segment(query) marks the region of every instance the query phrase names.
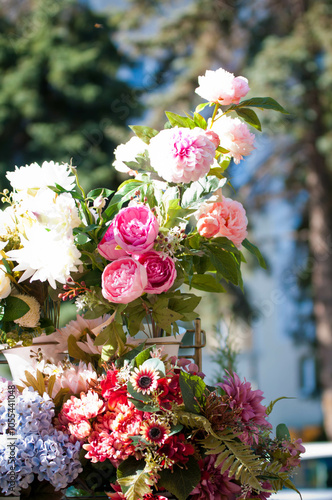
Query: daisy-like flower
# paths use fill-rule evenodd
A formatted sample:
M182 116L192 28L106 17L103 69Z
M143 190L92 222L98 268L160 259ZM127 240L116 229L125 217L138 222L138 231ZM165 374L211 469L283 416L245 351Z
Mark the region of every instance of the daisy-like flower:
M143 395L147 394L151 394L151 392L157 389L158 385L159 373L155 369L148 366L144 367L144 362L139 368L135 367L134 372L130 378L130 381L133 387L137 392L141 392Z
M7 172L6 176L15 190L22 193L35 194L39 189L51 186L59 185L68 191L72 190L75 184L75 177L72 175L68 164L61 164L50 161L51 162L44 161L41 166L35 163L17 168L16 166L14 172Z
M167 423L162 421L156 416L152 415L150 419L143 422L141 430L141 433L145 440L152 444L160 445L164 444L169 435L170 431L170 427Z
M21 242L23 247L17 250L12 250L6 253L9 260L17 261L17 265L13 271L24 271L19 280L20 283L30 277L30 282L37 280L43 282L48 281L52 288L56 289L56 281L65 284L67 279L72 272L78 272L78 266L82 263L80 259L81 254L75 245L73 238L65 237L60 238L56 231L48 230L37 223L27 231L26 238L21 235Z

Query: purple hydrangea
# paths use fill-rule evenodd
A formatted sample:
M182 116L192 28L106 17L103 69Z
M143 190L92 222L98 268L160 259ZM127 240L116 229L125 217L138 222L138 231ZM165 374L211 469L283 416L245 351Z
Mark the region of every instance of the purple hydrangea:
M21 489L27 488L36 475L40 481L46 480L51 483L56 490L64 489L75 479L83 469L79 460L80 442L72 443L67 435L54 428L52 421L54 414L54 403L46 393L42 397L30 387L23 390L22 394L17 395L15 403L16 429L16 458L10 463L9 451L7 446L8 440L6 433L8 426L8 404L1 405L0 416L0 471L0 489L3 493L19 495ZM9 476L10 470L15 472L15 489L10 489Z

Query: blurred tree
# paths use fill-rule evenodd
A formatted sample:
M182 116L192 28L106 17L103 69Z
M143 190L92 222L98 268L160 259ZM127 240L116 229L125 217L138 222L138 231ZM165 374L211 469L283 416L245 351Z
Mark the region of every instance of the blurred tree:
M129 65L128 59L119 53L111 39L116 29L105 16L94 13L74 0L15 0L15 2L4 1L0 7L0 69L2 76L0 82L0 175L16 166L47 160L69 162L72 157L72 164L78 166L83 183L87 187L95 187L102 184L109 186L115 183L115 175L111 165L113 151L116 145L127 138L126 120L134 115L139 115L142 109L137 100L136 92L118 78L119 66L125 63ZM2 180L3 188L7 182Z
M288 191L291 197L298 189L306 189L309 194L305 217L308 221L308 234L307 243L311 249L307 268L311 273L311 282L316 324L316 338L320 383L322 391L325 430L328 438L332 439L332 203L331 195L332 173L332 146L331 135L332 113L332 5L330 0L300 0L292 2L285 0L239 0L231 3L224 0L193 0L189 2L169 3L163 0L133 1L132 18L123 19L132 35L126 40L128 51L136 47L154 61L155 78L163 84L163 94L153 94L149 105L155 105L158 111L155 115L156 124L161 122L160 108L166 105L181 112L189 111L195 103L188 102L197 83L197 77L207 69L222 67L237 74L244 74L248 77L254 95L271 95L292 113L292 117L278 124L276 115L272 127L275 133L279 124L281 133L289 139L282 142L282 150L269 159L269 167L287 161ZM145 12L144 21L146 36L133 36L132 31L137 25L137 11L143 7ZM160 23L152 34L147 28L153 19L158 19ZM256 171L253 175L253 181L262 174ZM271 127L271 113L267 119Z

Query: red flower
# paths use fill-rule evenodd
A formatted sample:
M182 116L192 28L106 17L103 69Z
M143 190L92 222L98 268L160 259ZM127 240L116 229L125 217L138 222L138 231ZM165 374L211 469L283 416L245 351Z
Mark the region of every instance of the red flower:
M183 402L179 382L179 374L174 374L169 378L162 378L158 380L158 388L157 386L158 400L159 404L162 409L171 409L171 403L182 404Z
M152 418L144 422L141 429L141 433L145 440L153 444L162 445L167 439L168 435L170 432L170 428L168 424L160 422L156 419Z
M108 400L108 407L110 410L114 410L119 404L124 405L128 404L127 389L126 385L110 394Z
M117 387L117 378L118 370L114 369L115 370L108 370L107 372L106 379L102 380L100 384L102 391L102 395L105 399L109 399L109 398L111 394Z
M157 452L160 455L164 455L175 463L179 462L183 464L187 463L189 459L189 456L195 454L195 448L190 444L185 441L185 434L181 433L169 437L165 442L163 446L158 449Z

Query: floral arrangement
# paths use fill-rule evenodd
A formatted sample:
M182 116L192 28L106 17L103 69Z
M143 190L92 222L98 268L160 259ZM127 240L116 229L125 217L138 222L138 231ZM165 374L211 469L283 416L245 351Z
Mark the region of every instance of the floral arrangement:
M164 498L170 493L180 500L265 498L284 485L294 488L289 477L298 465L303 446L298 442L292 442L284 425L278 428L276 438L272 438L267 416L275 403L266 408L262 405L262 393L233 373L226 373L223 383L214 387L205 384L197 366L187 360L166 357L156 346L133 345L131 338L143 331L147 337L177 336L180 321L193 322L200 299L192 290L223 293L225 281L242 287L241 263L245 262L244 249L252 253L264 268L265 264L259 251L247 238L247 216L242 204L224 195L229 181L227 168L232 160L237 164L254 149L254 136L248 125L260 130L260 122L253 108L287 112L272 98L254 98L240 101L249 91L248 81L219 68L200 77L196 93L206 100L189 117L166 112L167 121L162 131L143 126L131 126L135 136L115 150L114 168L129 175L115 193L104 187L84 193L75 166L50 162L22 167L6 174L13 190L2 192L2 200L7 206L0 213L0 336L6 348L31 345L40 334L56 343L58 352L70 354L68 360L53 366L45 360L27 372L18 400L21 410L18 462L18 489L27 487L35 478L48 481L58 490L74 482L96 490L97 484L87 484L86 477L91 470L94 478L100 464L108 466L101 485L110 498L131 500ZM58 326L62 301L75 301L79 315L62 329ZM0 465L0 488L7 494L6 464ZM3 405L0 414L3 436L9 409ZM51 477L48 462L52 456L57 473ZM214 107L208 120L201 114L206 106ZM32 443L36 443L36 458L28 454Z
M26 387L18 398L20 421L16 467L20 479L15 488L27 488L37 473L39 481L47 480L58 490L72 483L86 490L105 490L109 498L117 500L159 499L164 500L169 492L177 499L203 500L209 498L228 500L258 498L264 500L284 485L294 489L290 477L300 462L300 455L304 450L300 440L292 441L284 423L277 427L276 437L271 437L271 426L267 419L275 401L267 408L261 404L263 396L261 391L252 389L249 382L243 381L234 373L226 373L223 382L213 387L205 384L197 366L188 360L162 356L161 349L141 345L106 366L102 374L81 362L78 367L68 363L51 366L42 362L35 371L27 372ZM10 492L4 450L2 446L3 460L0 464L0 486L5 493ZM8 416L4 405L0 413L0 426L4 433L8 426Z

